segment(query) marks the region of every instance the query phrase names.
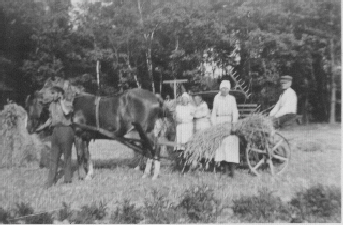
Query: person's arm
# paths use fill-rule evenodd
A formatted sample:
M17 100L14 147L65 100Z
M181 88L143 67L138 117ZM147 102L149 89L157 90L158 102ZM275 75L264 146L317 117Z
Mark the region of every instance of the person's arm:
M295 113L296 115L297 99L295 92L288 92L286 96L285 95L286 99L285 104L276 112L275 117L279 117L283 115L285 115L291 113Z
M62 109L65 115L69 115L73 110L72 103L71 101L68 101L64 99L62 99L60 100Z
M51 126L52 122L51 115L51 104L49 107L49 119L43 124L36 129L35 132L38 132L46 128Z
M238 118L238 111L235 97L232 97L232 120L233 122L237 122Z
M217 97L214 98L212 113L211 118L212 123L215 123L217 115L218 106Z
M280 107L280 99L281 99L279 96L279 101L278 99L277 103L271 111L270 114L271 117L275 117L275 116L278 111Z
M35 130L35 132L38 132L50 126L52 121L50 117L46 122Z
M183 116L179 114L182 114L181 110L179 105L177 105L175 109L174 116L174 118L177 123L181 123L182 122L182 118L180 117Z

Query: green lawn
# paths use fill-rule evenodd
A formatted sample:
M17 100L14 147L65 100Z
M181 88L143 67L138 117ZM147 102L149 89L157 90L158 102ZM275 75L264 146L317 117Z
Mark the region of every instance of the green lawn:
M78 208L85 204L89 204L93 201L104 201L108 203L108 208L112 211L118 203L125 199L129 199L141 206L145 198L150 196L153 189L159 190L171 201L178 202L180 196L186 189L192 186L205 184L214 189L216 196L221 199L224 203L231 204L233 199L257 194L260 189L264 187L274 192L275 195L286 201L290 200L296 192L315 185L319 183L324 185L340 187L341 181L340 167L341 161L341 133L340 126L318 125L313 125L306 127L296 127L290 130L280 132L290 140L292 148L292 156L290 165L280 177L273 178L269 172L263 172L261 178L251 176L245 168L238 169L235 178L230 178L219 173L207 172L200 171L183 175L177 172L172 172L165 162L160 174L160 178L154 182L150 179L140 179L144 172L134 170L128 167L133 151L114 141L96 141L89 144L96 167L94 180L88 181L78 181L76 172L74 172L73 182L69 184L64 184L61 178L56 185L47 191L42 188L43 184L47 178L48 169L38 169L30 170L25 168L9 169L0 169L0 179L4 182L0 182L0 207L8 208L13 206L17 201L29 202L36 211L51 210L62 207L62 202L72 203L72 208ZM296 147L301 141L322 141L325 147L322 151L306 152ZM72 159L76 159L74 150Z

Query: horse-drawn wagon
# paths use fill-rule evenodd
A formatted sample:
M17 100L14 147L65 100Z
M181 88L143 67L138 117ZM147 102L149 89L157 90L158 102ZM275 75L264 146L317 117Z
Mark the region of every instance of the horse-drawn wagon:
M99 138L106 138L120 141L132 149L149 157L145 171L145 176L150 172L152 161L155 161L155 167L154 178L158 176L160 162L159 162L161 147L173 147L179 144L168 138L163 138L161 134L168 119L161 117L162 108L157 98L146 91L137 89L128 92L120 96L99 98L95 96L90 96L81 98L77 96L74 101L75 109L74 113L75 120L74 127L81 129L83 131L78 133L80 143L76 142L78 153L82 158L78 160L88 172L87 177L92 169L91 159L89 155L88 146L89 140ZM248 165L252 173L259 174L260 169L265 168L265 165L269 165L272 175L280 174L288 165L290 157L290 148L287 140L274 130L267 118L258 114L252 115L240 120L235 124L224 124L219 126L226 126L226 132L219 134L223 137L233 134L237 135L240 139L241 159L241 164ZM190 146L186 150L184 156L188 159L192 160L192 154L186 154L190 152L192 142L191 141L185 145ZM138 132L138 137L125 137L134 129ZM201 132L194 134L194 138L201 138ZM200 160L204 155L199 154L196 160ZM216 129L216 126L211 126L209 132ZM207 156L208 161L213 159L213 154L212 157ZM81 99L85 100L82 104ZM202 137L210 137L206 135ZM211 143L210 139L207 143ZM78 107L78 102L81 102Z

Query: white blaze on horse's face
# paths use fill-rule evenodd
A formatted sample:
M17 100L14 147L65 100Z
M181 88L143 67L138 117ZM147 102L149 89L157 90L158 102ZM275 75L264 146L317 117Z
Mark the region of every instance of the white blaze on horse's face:
M28 119L28 115L26 112L24 122L25 124L24 125L27 130Z
M41 98L43 102L43 103L47 103L53 101L53 97L50 87L46 86L42 86L44 87L42 89L38 91L38 95L42 97Z

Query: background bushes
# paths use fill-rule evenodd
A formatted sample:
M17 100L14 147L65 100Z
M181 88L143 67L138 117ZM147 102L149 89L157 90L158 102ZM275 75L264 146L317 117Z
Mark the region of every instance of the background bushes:
M215 198L214 191L206 186L188 188L181 197L177 204L173 204L162 194L156 190L152 190L152 197L145 200L144 206L138 207L127 199L120 203L112 213L109 213L105 202L93 202L90 206L86 205L79 210L72 210L68 204L63 203L63 208L54 214L49 212L35 213L32 207L27 203L17 203L14 209L6 210L0 207L0 223L21 223L40 224L63 223L88 224L95 223L129 224L146 223L152 224L177 223L217 223L220 216L220 221L223 221L221 214L223 210L223 205L228 205ZM318 185L297 193L290 202L283 202L279 197L275 197L272 192L265 189L260 190L257 196L244 197L233 201L232 209L233 215L228 215L223 219L227 222L237 221L244 222L341 222L341 190L335 187L330 188Z

